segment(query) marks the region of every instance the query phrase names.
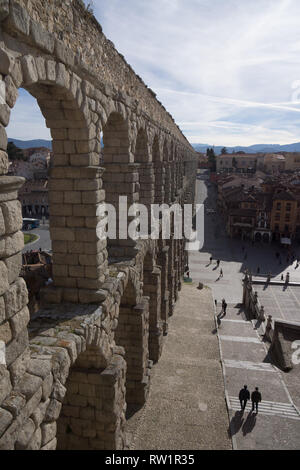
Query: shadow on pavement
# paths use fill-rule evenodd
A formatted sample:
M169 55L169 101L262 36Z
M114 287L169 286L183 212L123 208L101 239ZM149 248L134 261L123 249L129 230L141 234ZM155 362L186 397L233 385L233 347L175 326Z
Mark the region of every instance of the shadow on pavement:
M244 423L242 427L242 431L244 436L245 436L249 433L251 433L255 426L256 422L256 415L251 412L253 411L250 411L245 422Z
M232 436L238 433L242 426L244 422L243 411L236 411L235 415L233 417L230 422L229 430L228 431L230 436Z

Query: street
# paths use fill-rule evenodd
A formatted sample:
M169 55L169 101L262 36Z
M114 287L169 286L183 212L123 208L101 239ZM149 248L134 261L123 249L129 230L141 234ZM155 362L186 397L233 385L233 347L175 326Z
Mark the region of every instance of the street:
M36 234L39 238L35 241L31 243L26 244L24 247L22 252L25 253L28 251L33 250L39 250L40 248L43 250L51 250L51 242L49 230L49 221L47 221L44 225L41 220L40 227L32 230L25 231L24 233L32 234Z

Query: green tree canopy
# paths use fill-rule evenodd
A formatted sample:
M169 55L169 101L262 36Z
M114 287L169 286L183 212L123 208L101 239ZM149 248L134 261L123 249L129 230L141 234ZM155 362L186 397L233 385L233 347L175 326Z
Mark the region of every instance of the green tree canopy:
M13 142L8 142L7 149L8 156L11 161L16 160L27 160L23 153L22 149L18 148Z

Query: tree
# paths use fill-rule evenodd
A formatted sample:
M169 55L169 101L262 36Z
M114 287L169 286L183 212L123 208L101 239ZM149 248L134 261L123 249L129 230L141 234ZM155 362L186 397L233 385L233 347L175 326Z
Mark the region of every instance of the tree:
M216 170L216 158L215 153L213 148L207 148L207 150L206 155L207 153L209 163L212 171L215 172Z
M8 156L11 161L16 160L26 160L26 158L23 153L22 149L18 148L13 142L8 142L7 149Z
M226 147L224 147L221 149L221 153L222 155L227 154L227 150Z

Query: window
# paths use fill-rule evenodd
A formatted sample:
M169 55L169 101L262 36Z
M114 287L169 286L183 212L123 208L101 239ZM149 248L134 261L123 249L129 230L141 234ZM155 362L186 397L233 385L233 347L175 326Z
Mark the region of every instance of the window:
M287 203L286 206L286 211L289 211L287 212L291 211L291 203Z
M288 214L286 214L285 219L286 222L290 222L290 215Z
M278 213L276 213L275 218L276 221L279 221L280 219L280 214Z
M276 206L276 209L279 210L281 209L281 204L279 201Z

